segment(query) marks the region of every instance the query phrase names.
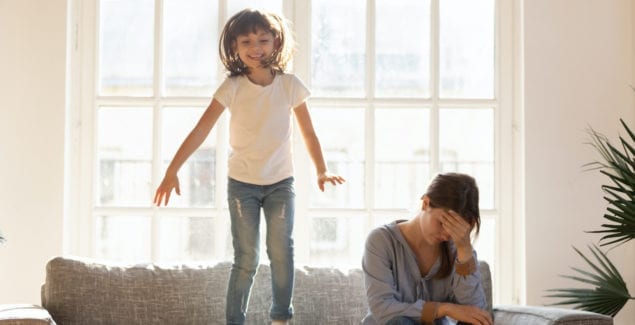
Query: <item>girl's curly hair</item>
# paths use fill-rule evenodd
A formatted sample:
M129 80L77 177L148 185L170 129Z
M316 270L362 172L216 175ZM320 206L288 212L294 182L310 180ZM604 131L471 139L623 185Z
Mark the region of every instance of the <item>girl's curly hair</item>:
M269 67L274 71L278 73L284 73L295 49L295 42L284 18L274 13L261 11L256 9L245 9L232 16L226 23L220 36L219 45L219 50L220 60L232 76L242 75L250 73L249 69L242 61L235 50L237 37L243 35L254 33L261 29L272 34L274 39L274 50L271 56L264 59L262 63L264 67Z

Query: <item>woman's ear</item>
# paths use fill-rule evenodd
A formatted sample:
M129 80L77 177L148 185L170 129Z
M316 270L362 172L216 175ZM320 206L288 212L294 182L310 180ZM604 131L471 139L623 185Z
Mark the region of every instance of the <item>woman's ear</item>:
M425 194L422 198L422 209L423 211L427 210L430 206L430 200L428 196L426 195Z

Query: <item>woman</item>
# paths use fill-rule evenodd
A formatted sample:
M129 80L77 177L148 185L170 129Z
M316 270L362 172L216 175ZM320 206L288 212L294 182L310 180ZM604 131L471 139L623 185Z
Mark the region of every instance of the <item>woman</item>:
M452 319L461 322L475 324L493 324L491 316L486 310L486 299L477 265L477 256L472 247L470 234L475 227L477 235L480 228L480 216L478 202L478 189L474 178L468 175L456 173L440 174L434 179L423 196L421 209L411 220L398 220L375 229L368 236L362 263L370 312L364 319L363 324L446 324Z

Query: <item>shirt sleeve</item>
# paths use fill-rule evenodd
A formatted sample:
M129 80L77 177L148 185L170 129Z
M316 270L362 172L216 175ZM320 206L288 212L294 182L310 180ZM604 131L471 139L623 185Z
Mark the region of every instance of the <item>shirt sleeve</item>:
M392 270L396 267L406 267L402 265L395 266L395 263L399 263L391 252L394 252L394 243L387 232L380 228L372 231L368 237L366 243L362 263L367 297L371 315L380 323L385 323L391 319L399 316L403 316L420 319L422 314L424 304L424 300L418 300L414 302L404 302L399 300L398 286L395 282L395 275Z
M286 78L285 87L287 92L289 96L289 103L292 108L298 107L301 103L305 102L310 95L310 91L298 77L292 74L288 74Z
M476 251L473 251L471 260L465 263L474 263L474 267L469 269L474 271L466 275L462 275L455 271L452 274L452 287L455 301L459 304L464 305L470 305L485 309L487 308L487 302L481 280L481 274L477 266L478 264L477 255ZM455 260L455 270L457 268Z
M233 100L235 94L236 84L236 77L227 77L221 84L217 89L213 97L215 99L221 104L225 107L230 107Z

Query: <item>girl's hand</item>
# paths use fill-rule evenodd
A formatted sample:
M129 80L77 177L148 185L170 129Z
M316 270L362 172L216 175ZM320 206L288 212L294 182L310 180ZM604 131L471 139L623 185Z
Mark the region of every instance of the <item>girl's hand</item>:
M439 317L444 316L448 316L458 321L478 325L492 325L493 321L490 314L486 311L479 308L475 306L468 305L464 305L448 303L440 303L437 316Z
M324 183L329 182L333 185L342 184L346 181L345 180L342 176L332 174L328 172L323 172L325 173L319 173L317 178L319 190L320 189L323 193L324 189Z
M457 212L450 210L442 212L441 219L442 227L450 236L456 247L459 255L459 259L462 263L469 259L472 255L472 248L470 235L473 227L463 218Z
M175 175L171 176L166 174L159 187L157 188L153 202L158 206L161 206L162 201L164 200L164 205L167 206L173 188L178 196L180 193L180 187L179 183L178 176Z

